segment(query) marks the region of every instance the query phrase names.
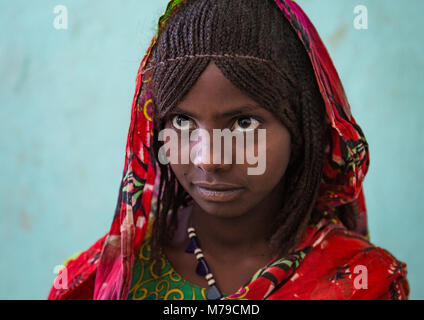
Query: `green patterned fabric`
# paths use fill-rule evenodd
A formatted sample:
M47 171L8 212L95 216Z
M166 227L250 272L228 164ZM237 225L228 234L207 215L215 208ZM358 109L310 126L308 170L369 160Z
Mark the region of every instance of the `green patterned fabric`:
M158 36L161 30L165 27L166 23L170 17L171 15L175 14L177 7L185 1L186 0L170 0L164 13L159 19L158 25L156 33L156 37Z
M149 239L145 239L142 244L136 256L133 271L133 276L131 288L128 296L128 300L206 300L206 289L190 283L183 279L173 268L164 255L159 262L161 263L160 274L157 274L154 269L154 265L150 258L150 250Z

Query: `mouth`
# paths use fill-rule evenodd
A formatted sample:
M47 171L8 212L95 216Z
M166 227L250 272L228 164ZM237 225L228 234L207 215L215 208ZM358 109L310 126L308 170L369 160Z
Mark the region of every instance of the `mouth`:
M216 202L227 202L231 201L235 199L243 192L245 188L243 187L231 184L205 183L193 183L196 190L200 197L207 201Z

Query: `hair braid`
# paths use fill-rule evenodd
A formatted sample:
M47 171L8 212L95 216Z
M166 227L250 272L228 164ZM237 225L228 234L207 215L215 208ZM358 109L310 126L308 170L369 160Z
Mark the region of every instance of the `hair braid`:
M315 203L322 177L326 134L325 115L325 106L317 85L313 69L306 51L295 32L272 0L186 0L170 19L162 32L154 49L154 64L153 85L155 138L163 127L163 117L181 101L198 79L211 60L214 62L228 80L249 96L277 116L290 132L292 139L292 154L289 165L284 176L284 192L281 196L283 207L270 231L269 240L273 247L282 255L286 254L296 246L305 227L319 217L319 213L314 211ZM159 164L160 172L160 182L156 217L153 228L152 245L153 257L159 257L159 252L172 237L178 223L177 216L178 208L187 204L188 196L169 167ZM153 145L156 156L161 145L156 138Z

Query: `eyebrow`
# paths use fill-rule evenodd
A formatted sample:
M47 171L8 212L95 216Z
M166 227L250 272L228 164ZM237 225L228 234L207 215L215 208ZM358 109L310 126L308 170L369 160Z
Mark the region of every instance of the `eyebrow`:
M221 113L215 118L227 118L232 117L250 112L259 108L261 108L259 106L251 105L244 105L235 109ZM192 118L196 118L196 115L190 112L181 109L177 107L176 106L172 112L173 113L180 113Z

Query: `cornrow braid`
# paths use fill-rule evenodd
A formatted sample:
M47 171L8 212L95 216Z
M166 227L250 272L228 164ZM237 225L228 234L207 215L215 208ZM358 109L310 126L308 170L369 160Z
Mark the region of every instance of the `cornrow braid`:
M268 62L267 60L252 56L233 55L225 54L220 55L214 54L198 54L194 55L187 55L183 57L179 57L166 59L166 62L164 61L158 62L157 65L165 65L166 63L167 62L171 62L185 59L206 58L227 58L246 59L250 59L265 63Z
M196 82L209 63L213 61L221 71L233 84L276 116L288 129L292 138L292 152L289 165L284 176L284 191L281 196L282 208L269 232L269 241L273 248L281 255L287 254L296 247L307 224L316 222L320 217L320 213L314 210L323 171L325 142L328 137L325 121L325 106L317 85L313 69L306 51L295 32L272 0L186 0L170 19L160 35L157 43L153 50L153 87L155 138L163 127L165 117L183 98ZM158 259L162 250L172 238L178 223L177 212L180 207L186 205L190 198L181 186L169 166L158 163L160 170L160 181L158 203L151 242L153 259ZM161 144L156 138L153 144L155 155L157 155Z

